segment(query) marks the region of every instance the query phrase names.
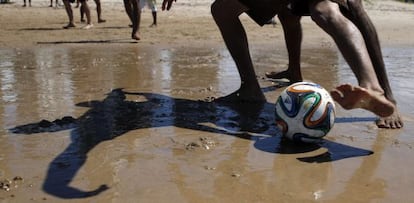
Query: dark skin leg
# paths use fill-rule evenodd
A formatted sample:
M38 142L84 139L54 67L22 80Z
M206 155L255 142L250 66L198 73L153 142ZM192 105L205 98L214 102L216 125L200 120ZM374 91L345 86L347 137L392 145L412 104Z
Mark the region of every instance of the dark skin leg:
M274 79L280 79L284 78L289 79L290 83L298 82L303 80L301 72L300 62L301 50L302 34L302 30L300 22L301 17L293 15L287 8L278 13L278 17L282 25L284 33L285 41L288 53L289 61L288 68L286 71L278 72L267 72L266 77Z
M131 38L136 40L140 40L139 31L138 33L139 28L141 12L141 9L139 9L139 0L124 0L124 4L126 12L132 23L132 31Z
M157 25L157 12L156 11L152 11L153 22L151 26L152 27Z
M391 87L389 83L385 66L381 50L380 44L376 30L372 22L366 12L364 8L361 0L349 0L348 3L349 8L349 12L346 13L346 17L350 19L358 28L363 36L366 45L379 82L381 86L384 91L384 96L390 101L396 105L396 101L393 95ZM377 126L384 128L401 128L403 125L403 121L397 109L392 116L385 117L381 117L377 122Z
M139 0L132 0L132 19L133 19L132 24L133 28L131 36L131 38L136 40L140 40L139 31L140 24L141 10L139 7Z
M253 66L249 50L246 33L240 20L238 17L248 9L237 0L216 0L212 5L211 12L216 23L220 30L225 43L235 63L239 73L241 81L241 86L237 91L225 97L219 99L219 101L234 102L262 102L266 100L260 88Z
M101 13L102 13L101 4L100 0L95 0L96 6L97 15L98 19L98 23L103 23L107 21L103 19L102 20Z
M124 4L125 10L131 22L133 21L132 16L132 6L129 0L124 0Z
M87 24L91 24L91 19L90 10L88 5L86 1L86 0L82 1L81 2L81 10L85 13L87 20Z
M345 12L344 15L355 24L361 33L364 39L368 53L376 74L376 76L380 85L383 90L385 98L390 101L395 105L396 105L387 76L379 42L376 30L369 17L363 8L361 0L349 0L349 12ZM300 66L291 66L291 64L297 64L290 61L297 60L300 62L300 57L290 56L300 54L300 46L293 46L293 48L289 49L289 40L299 40L294 38L292 34L287 35L285 31L285 37L289 55L289 66L287 71L283 71L279 73L275 72L267 73L266 76L273 79L286 78L295 81L295 76L291 74L291 70L300 69ZM390 116L383 117L381 116L377 122L377 126L381 128L401 128L403 125L402 119L396 107L394 113ZM283 15L278 17L280 18L284 29L285 30L291 30L290 33L294 32L292 26L293 23L283 23L285 18L289 18L289 16L284 13L280 13ZM362 91L360 95L364 95L367 93Z
M103 23L107 21L105 19L104 21L101 17L101 5L100 0L95 0L96 6L97 11L98 23ZM84 8L81 4L80 8L81 18L81 22L84 22L84 18L85 12Z
M309 2L310 13L313 21L332 37L350 67L358 80L359 86L354 86L347 84L339 86L331 92L333 99L346 109L362 108L372 112L381 117L387 117L392 116L396 109L395 105L384 96L384 91L380 85L364 40L362 34L355 24L342 14L339 8L338 4L332 2L328 0L313 0Z
M64 4L67 15L68 15L69 21L68 25L64 26L63 28L67 29L70 28L75 27L75 25L73 19L73 12L71 8L70 2L67 0L63 0L63 4Z
M80 8L81 22L85 22L84 17L85 13L83 9L83 7L81 4Z

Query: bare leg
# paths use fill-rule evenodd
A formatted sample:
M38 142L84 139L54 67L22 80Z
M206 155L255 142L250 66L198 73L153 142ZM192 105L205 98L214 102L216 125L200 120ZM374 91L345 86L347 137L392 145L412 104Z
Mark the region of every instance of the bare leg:
M278 72L267 72L266 77L274 79L280 79L284 78L288 79L291 83L298 82L303 80L301 72L300 61L301 50L302 34L302 30L300 22L301 17L293 15L287 8L278 13L278 17L283 27L285 41L288 53L289 61L288 69L286 71Z
M139 6L139 0L132 0L132 20L132 31L131 38L136 40L140 40L139 30L140 24L141 10Z
M81 22L85 22L84 17L85 13L82 5L81 4L79 8L80 10L80 15L81 19L80 20Z
M132 31L131 38L136 40L140 40L139 31L138 33L140 21L141 11L139 8L139 0L124 0L124 4L125 10L132 24L131 27L132 27Z
M249 50L247 38L245 31L239 17L244 12L248 9L237 0L216 0L211 7L211 12L216 23L221 32L222 36L227 47L236 64L241 80L241 86L237 91L226 97L226 101L247 101L254 102L259 101L261 102L266 100L259 86L253 66Z
M350 85L343 85L332 91L331 93L334 99L342 106L347 109L359 108L363 108L383 117L392 115L395 109L395 105L384 97L384 92L379 83L373 66L370 59L363 37L355 25L340 13L339 5L328 0L313 0L310 4L310 8L312 19L333 38L342 54L354 73L359 83L360 87L354 87Z
M157 26L157 11L152 11L153 22L151 26L150 24L150 27L154 27Z
M348 0L349 12L346 16L357 26L364 38L366 46L376 73L377 78L381 86L384 91L384 96L390 101L396 105L396 101L393 95L391 87L389 83L383 58L381 50L380 44L376 30L372 22L363 7L361 0ZM402 119L397 109L392 116L386 117L382 117L378 120L377 125L384 128L401 128L403 125Z
M152 15L153 23L149 26L152 27L156 27L157 25L157 8L155 4L156 4L156 2L152 0L147 0L146 3L151 10L152 11Z
M133 21L132 12L132 5L130 1L131 0L124 0L124 4L125 10L132 24Z
M103 19L102 19L101 15L102 11L101 4L100 0L95 0L96 6L97 15L98 19L98 23L103 23L107 21Z
M91 22L91 16L89 7L86 0L82 0L84 1L81 1L81 5L82 9L86 16L87 24L87 25L82 28L84 29L88 29L93 27L93 26Z
M69 0L63 0L63 3L67 14L69 19L69 21L68 25L64 26L63 28L67 29L70 28L75 27L75 25L73 19L73 13Z

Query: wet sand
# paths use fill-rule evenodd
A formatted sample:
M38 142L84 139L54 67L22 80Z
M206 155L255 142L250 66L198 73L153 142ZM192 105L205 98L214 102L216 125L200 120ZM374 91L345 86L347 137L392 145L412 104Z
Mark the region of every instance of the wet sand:
M378 129L374 123L376 118L373 114L360 110L345 111L338 106L336 124L321 145L302 146L283 141L274 122L274 103L283 87L263 79L265 71L282 70L286 67L287 59L280 25L260 28L246 17L242 17L249 35L257 75L268 102L261 106L237 106L213 103L210 99L227 95L238 88L240 81L233 63L209 14L208 1L179 1L170 13L160 12L159 26L154 29L146 27L151 21L149 12L143 12L142 34L144 39L137 43L129 39L130 29L121 2L103 2L106 24L96 24L92 30L61 29L67 20L63 9L47 8L48 2L33 2L33 8L23 8L18 4L0 4L0 79L1 84L0 119L0 184L6 187L0 190L0 202L61 202L65 201L88 202L336 202L410 202L414 197L411 191L414 186L413 133L414 94L412 87L414 52L414 39L406 36L414 27L414 5L390 1L383 1L367 5L380 34L384 56L393 90L405 121L405 128L397 130ZM304 18L303 72L306 80L314 81L329 89L343 82L356 82L352 74L330 39L316 28L309 19Z

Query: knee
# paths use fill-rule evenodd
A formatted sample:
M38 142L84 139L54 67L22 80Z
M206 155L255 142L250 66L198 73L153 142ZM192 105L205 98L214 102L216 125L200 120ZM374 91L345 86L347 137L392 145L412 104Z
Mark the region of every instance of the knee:
M322 7L318 6L313 7L315 8L311 8L311 19L317 24L322 27L331 26L329 25L336 24L338 20L340 17L340 13L339 9L336 9L331 6L326 6Z
M238 1L239 0L216 0L212 3L211 8L211 13L216 23L223 23L231 21L233 21L238 18L241 13L245 12L242 7Z

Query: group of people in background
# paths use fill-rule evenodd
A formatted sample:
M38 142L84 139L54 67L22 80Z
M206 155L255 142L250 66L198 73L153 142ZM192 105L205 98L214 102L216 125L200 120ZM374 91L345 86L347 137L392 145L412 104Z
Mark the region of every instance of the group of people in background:
M131 38L135 40L140 40L141 38L139 32L140 23L141 19L141 12L146 5L151 11L153 21L150 27L157 27L157 13L156 0L124 0L125 10L131 22L130 26L132 29ZM91 20L91 12L87 2L87 0L62 0L65 9L68 17L69 21L67 25L63 26L64 29L68 29L76 27L74 20L73 10L71 4L76 2L75 8L80 8L80 22L87 24L82 27L82 29L89 29L94 26ZM107 21L102 18L102 8L100 0L94 0L96 5L97 17L97 23L103 23ZM23 0L23 7L27 6L26 0ZM55 7L59 6L58 0L55 0ZM50 4L49 7L53 7L53 0L50 0ZM28 0L28 6L31 6L31 0ZM86 15L86 20L84 19Z
M80 20L83 24L85 21L86 25L81 28L83 29L89 29L93 27L92 21L91 20L91 16L90 9L87 3L87 0L77 0L75 8L80 8ZM64 6L65 4L65 9L67 13L69 19L69 23L65 26L63 28L67 29L71 28L76 27L74 21L72 8L70 3L74 3L74 0L63 0ZM94 0L96 5L97 17L97 22L99 23L103 23L107 21L102 18L102 9L100 0ZM85 15L86 17L86 21L85 20Z

